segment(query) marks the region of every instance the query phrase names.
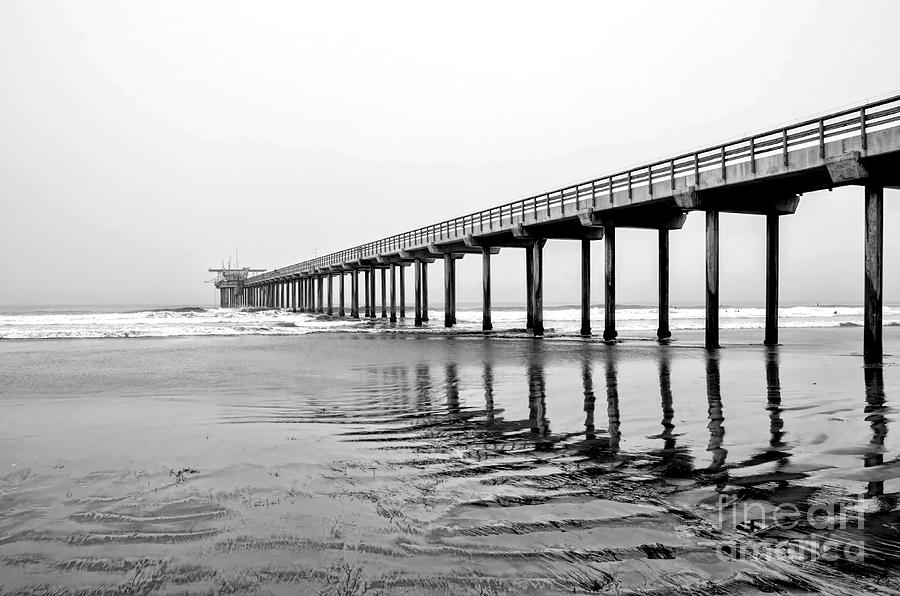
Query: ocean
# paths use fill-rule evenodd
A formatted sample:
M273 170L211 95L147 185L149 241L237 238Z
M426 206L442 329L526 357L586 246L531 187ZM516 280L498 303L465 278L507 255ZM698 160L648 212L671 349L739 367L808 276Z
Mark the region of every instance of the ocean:
M580 312L571 306L545 309L546 338L529 338L521 309L496 309L494 335L481 335L479 309L461 309L457 330L445 331L439 310L422 331L409 322L355 321L270 310L241 311L195 307L7 308L0 319L0 594L591 594L837 594L900 593L900 433L891 432L900 377L900 307L885 308L885 364L863 365L860 308L842 305L782 308L782 346L763 347L761 308L724 308L721 350L704 350L702 308L672 309L672 342L655 343L656 310L637 307L619 309L619 344L577 338ZM602 331L602 309L594 313L595 332Z
M330 332L391 332L399 329L412 330L412 310L408 310L408 318L389 328L379 324L381 311L375 322L358 319L309 315L285 310L261 309L224 309L201 307L167 307L126 305L97 307L71 306L38 308L28 307L0 307L0 339L32 339L199 336L208 335L294 335ZM862 306L816 305L784 307L779 310L780 328L820 328L861 326L863 311ZM617 326L620 333L640 336L653 335L657 328L658 310L652 307L620 305L617 309ZM727 330L749 330L764 329L765 309L757 307L725 307L720 310L720 328ZM548 332L563 335L578 334L580 327L580 306L563 306L544 307L544 324ZM704 307L673 307L670 311L671 330L702 330L704 326ZM497 331L524 331L525 316L521 307L500 307L493 308L492 319ZM458 308L456 331L481 331L481 307ZM431 324L419 332L443 333L443 310L429 310ZM900 306L887 306L884 310L884 325L900 326ZM602 305L590 309L595 328L602 328L604 314Z

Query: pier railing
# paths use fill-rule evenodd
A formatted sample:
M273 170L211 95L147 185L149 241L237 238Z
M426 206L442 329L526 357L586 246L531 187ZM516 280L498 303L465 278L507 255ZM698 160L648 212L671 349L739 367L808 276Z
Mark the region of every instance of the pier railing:
M542 213L549 215L552 209L558 209L563 217L573 216L582 209L611 207L614 193L625 192L630 199L634 189L645 187L651 199L661 184L667 184L673 192L679 179L688 185L699 185L701 171L721 170L724 179L727 166L749 162L751 171L755 171L756 159L782 154L786 166L790 151L818 146L820 158L825 158L825 143L855 136L860 138L862 150L866 150L867 134L890 127L900 120L900 95L898 95L721 144L550 191L377 240L264 273L247 281L259 282L288 275L311 272L318 269L362 259L370 259L382 254L426 246L430 243L460 240L473 233L482 234L509 229Z

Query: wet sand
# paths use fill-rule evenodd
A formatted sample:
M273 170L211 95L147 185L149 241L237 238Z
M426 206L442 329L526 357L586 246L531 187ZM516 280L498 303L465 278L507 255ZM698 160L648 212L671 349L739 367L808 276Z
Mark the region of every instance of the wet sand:
M784 330L777 350L755 345L759 332L724 332L725 349L711 353L699 347L700 336L686 331L669 347L636 337L615 346L572 339L393 334L315 334L292 337L206 337L202 338L0 341L0 592L72 594L199 593L367 594L559 594L609 592L629 594L898 592L900 462L891 401L899 386L900 329L885 328L885 366L863 367L860 329ZM810 540L861 547L865 557L776 557L780 545ZM762 512L793 503L802 514L825 505L838 506L823 530L808 523L775 523ZM734 510L754 512L735 523Z

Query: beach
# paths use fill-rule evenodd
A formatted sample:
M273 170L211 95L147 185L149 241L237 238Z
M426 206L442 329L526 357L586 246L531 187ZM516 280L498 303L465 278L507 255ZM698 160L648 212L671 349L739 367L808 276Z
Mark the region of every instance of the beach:
M153 334L109 335L17 340L8 323L0 357L0 592L72 594L268 593L299 594L516 594L877 593L898 593L897 497L900 471L892 398L900 385L900 329L885 327L885 364L865 367L861 355L861 332L850 315L827 326L782 328L780 347L764 348L759 327L723 328L721 350L705 351L701 331L682 327L665 346L636 324L616 346L559 333L535 341L519 329L485 336L472 330L399 329L382 322L340 323L293 313L268 313L264 330L242 333ZM155 318L172 321L188 310L160 309ZM210 317L257 317L212 309ZM46 329L52 324L30 321L18 329Z

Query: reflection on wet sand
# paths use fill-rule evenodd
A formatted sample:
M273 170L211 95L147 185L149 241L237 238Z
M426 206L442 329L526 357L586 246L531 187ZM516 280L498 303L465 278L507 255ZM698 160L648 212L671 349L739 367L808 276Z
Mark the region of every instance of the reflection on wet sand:
M706 382L708 406L708 419L709 439L707 450L712 454L711 461L707 469L711 472L719 471L724 467L728 452L723 446L725 434L724 421L724 414L721 393L719 359L720 355L718 351L708 351L706 358Z
M781 451L785 445L782 440L784 435L783 428L784 424L782 418L780 373L779 368L779 353L777 347L767 347L766 352L766 359L765 363L767 396L767 407L770 422L769 427L770 436L769 445L773 452L785 457L790 454Z
M550 436L550 427L546 412L546 394L543 364L539 356L533 356L527 367L528 384L529 414L530 428L536 450L550 450L553 446Z
M615 351L607 348L606 355L606 380L608 421L609 450L616 454L619 450L621 436L620 431L620 418L618 385L616 356Z
M870 450L864 456L864 466L868 468L884 464L884 445L887 434L886 402L882 366L878 364L869 364L864 367L865 391L865 400L866 404L864 410L866 420L870 425L872 432L872 437L869 443ZM868 497L884 494L884 483L881 479L868 482L865 493Z
M280 434L277 444L222 467L198 465L203 474L185 472L151 494L143 484L129 494L115 494L126 481L117 477L67 501L54 534L0 514L0 548L13 544L16 552L0 551L0 569L68 572L81 566L100 577L136 567L115 550L127 545L162 569L158 587L217 592L265 591L276 584L288 592L341 593L336 578L359 577L370 593L476 594L483 593L569 594L613 591L624 594L671 593L827 592L836 583L844 593L896 578L888 565L900 550L891 530L896 522L885 482L892 461L885 462L888 416L882 367L866 367L864 417L872 436L865 449L864 467L885 475L867 477L866 497L882 504L858 531L877 555L874 563L848 568L796 562L771 567L757 560L717 560L715 546L740 534L709 523L710 502L721 494L767 505L796 504L801 512L846 496L835 488L808 481L809 472L790 461L803 446L784 430L797 394L777 347L755 353L739 383L750 388L748 396L721 373L735 370L728 351L681 351L669 344L641 350L587 343L560 348L548 342L494 343L489 340L441 348L447 342L419 343L404 360L365 363L344 369L345 386L317 382L314 390L262 397L222 408L218 425L237 429L230 440L243 441L243 433ZM802 525L790 534L771 529L742 538L766 544L788 537L808 538L816 529ZM26 510L17 497L0 491L0 505L11 512ZM126 593L91 585L84 593ZM595 402L605 390L607 420ZM850 542L857 535L832 532L828 535ZM725 401L730 423L726 449ZM213 553L222 560L194 556ZM166 561L183 556L181 566Z

